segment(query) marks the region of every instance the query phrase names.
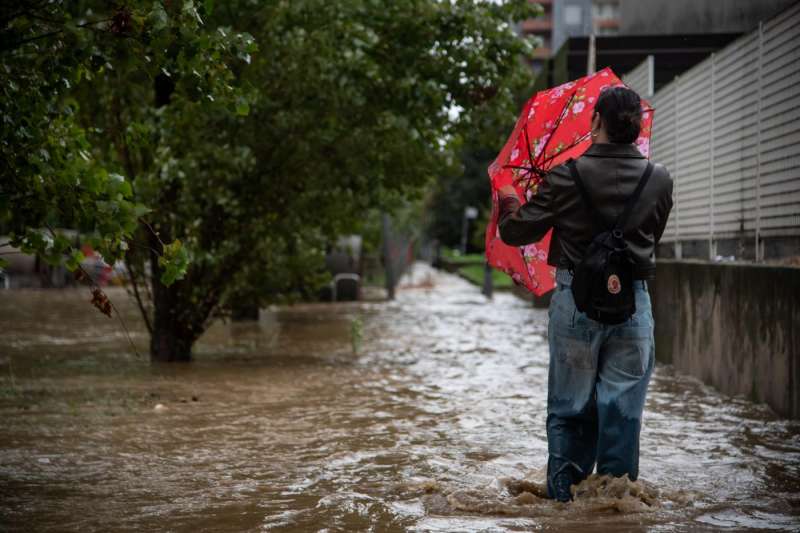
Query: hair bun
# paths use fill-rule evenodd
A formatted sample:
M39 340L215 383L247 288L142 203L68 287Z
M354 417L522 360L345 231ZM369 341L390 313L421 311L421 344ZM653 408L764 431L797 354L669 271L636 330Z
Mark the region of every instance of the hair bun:
M620 118L624 121L626 121L632 124L637 124L640 120L640 113L637 113L629 111L625 111L620 114Z
M599 114L611 142L622 143L634 142L640 133L642 116L641 99L634 91L624 86L616 86L602 90L595 104L595 110Z

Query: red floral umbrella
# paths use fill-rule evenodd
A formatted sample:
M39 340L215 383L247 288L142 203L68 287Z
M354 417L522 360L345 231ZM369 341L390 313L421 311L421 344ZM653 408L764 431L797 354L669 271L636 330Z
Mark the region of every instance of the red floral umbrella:
M488 264L509 274L516 283L524 286L535 295L542 295L554 288L555 269L546 263L551 237L551 230L539 242L520 247L506 245L500 238L498 228L498 190L505 185L513 184L521 201L535 196L539 184L548 170L582 154L591 144L591 120L595 101L603 89L624 84L608 67L596 73L535 94L525 105L513 131L501 152L489 168L492 190L493 213L486 231L486 255ZM642 100L643 117L641 133L636 143L642 154L648 157L653 111L649 103Z

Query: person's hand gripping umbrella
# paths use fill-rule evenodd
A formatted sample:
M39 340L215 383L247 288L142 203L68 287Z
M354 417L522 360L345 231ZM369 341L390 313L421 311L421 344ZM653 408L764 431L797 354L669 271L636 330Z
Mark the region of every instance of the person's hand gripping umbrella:
M602 89L624 84L608 67L596 73L535 94L525 105L512 133L498 156L489 168L492 190L493 212L486 231L486 256L488 264L509 274L516 283L522 285L536 295L543 295L554 287L555 268L546 264L551 232L547 233L541 241L521 247L509 246L502 242L497 225L499 192L502 188L504 195L513 191L523 203L535 195L539 184L550 169L582 154L591 145L591 121L594 104ZM644 156L649 157L649 149L653 111L649 103L642 100L643 111L641 132L636 144Z

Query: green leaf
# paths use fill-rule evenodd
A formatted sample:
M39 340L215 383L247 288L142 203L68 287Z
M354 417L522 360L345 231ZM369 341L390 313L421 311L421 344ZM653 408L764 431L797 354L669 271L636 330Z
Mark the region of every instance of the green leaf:
M109 184L112 196L118 194L122 194L122 196L127 198L132 195L132 188L129 182L125 178L125 177L117 173L109 173Z
M151 27L154 31L160 31L167 27L169 19L168 15L162 4L159 2L154 2L153 7L148 16Z
M236 114L240 116L247 116L250 110L250 106L248 102L244 97L237 98L236 107Z
M134 206L134 215L137 219L153 211L143 204L137 202Z
M188 252L179 239L177 239L171 243L163 246L164 251L158 260L158 264L163 270L160 279L163 284L168 286L181 279L185 276L189 262L189 257Z
M68 270L73 271L77 269L85 258L84 254L79 250L74 250L69 256L66 261L65 265Z

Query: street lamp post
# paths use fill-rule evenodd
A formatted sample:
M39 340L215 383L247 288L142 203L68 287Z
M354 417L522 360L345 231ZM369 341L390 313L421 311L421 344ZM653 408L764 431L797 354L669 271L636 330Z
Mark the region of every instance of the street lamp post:
M468 238L469 226L469 221L478 218L478 209L471 206L467 206L464 210L463 220L462 224L462 228L461 249L462 255L467 253Z

